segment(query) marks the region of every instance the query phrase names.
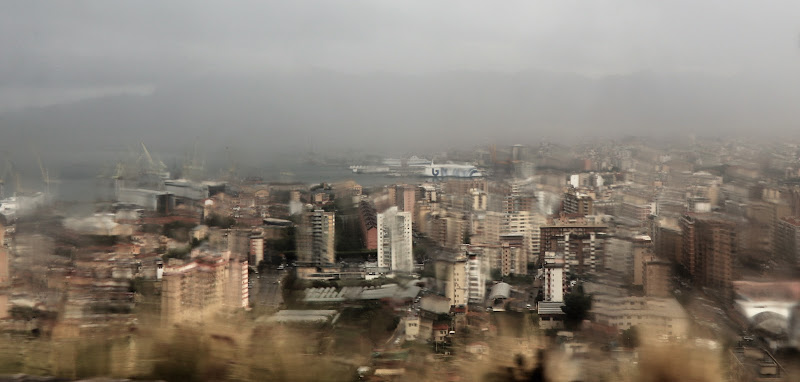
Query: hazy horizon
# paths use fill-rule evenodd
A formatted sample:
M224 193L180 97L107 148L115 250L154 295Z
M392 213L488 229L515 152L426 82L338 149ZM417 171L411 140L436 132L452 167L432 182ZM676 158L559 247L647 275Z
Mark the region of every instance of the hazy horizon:
M550 3L510 2L501 6L480 2L247 2L236 4L183 2L132 4L84 1L68 5L13 1L0 18L0 129L0 155L18 162L32 161L34 149L50 167L116 161L143 143L167 161L187 156L197 145L209 161L258 164L289 161L308 152L411 155L489 144L533 144L543 141L568 143L633 135L676 140L692 135L797 139L800 98L800 26L795 19L800 4L784 1L753 9L748 2L634 2L621 0L602 5L571 1Z

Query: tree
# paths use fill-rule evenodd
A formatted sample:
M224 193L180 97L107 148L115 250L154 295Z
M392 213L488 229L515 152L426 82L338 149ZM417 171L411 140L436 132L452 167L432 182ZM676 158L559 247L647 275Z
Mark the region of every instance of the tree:
M640 342L639 334L637 326L633 326L628 329L623 331L621 334L621 338L620 340L621 344L627 348L635 348L639 346Z
M230 228L236 224L236 220L231 216L221 216L218 214L210 214L205 220L206 225L210 227L217 227L225 229Z
M591 309L592 301L591 295L585 295L579 289L576 292L570 293L564 296L564 306L562 306L562 311L566 314L565 321L565 326L571 330L577 329L583 320L587 318L589 310Z
M492 280L502 280L503 277L500 269L492 269L490 273L491 275Z

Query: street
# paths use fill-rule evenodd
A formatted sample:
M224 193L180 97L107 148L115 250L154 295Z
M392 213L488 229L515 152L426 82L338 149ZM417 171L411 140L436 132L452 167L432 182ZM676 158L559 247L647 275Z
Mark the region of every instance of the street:
M282 291L282 287L281 283L286 274L285 271L279 271L269 270L259 275L251 275L250 301L255 306L279 307L283 302Z

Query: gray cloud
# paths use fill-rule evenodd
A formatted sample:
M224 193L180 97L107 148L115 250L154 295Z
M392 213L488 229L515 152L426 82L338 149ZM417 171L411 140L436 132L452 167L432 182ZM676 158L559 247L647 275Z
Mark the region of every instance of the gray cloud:
M51 142L54 151L75 152L86 146L105 152L120 148L118 141L182 144L197 137L212 142L279 150L304 148L312 135L319 146L346 147L369 138L369 144L382 149L479 143L488 140L526 141L592 135L658 132L665 127L674 131L743 132L755 125L776 133L790 133L798 116L794 106L800 102L796 84L800 76L798 1L776 1L758 4L748 1L514 1L492 2L474 0L444 1L158 1L115 2L103 1L40 2L22 0L5 2L0 18L0 130L6 138Z
M747 1L683 1L669 2L621 0L606 2L565 1L551 2L507 1L500 4L482 1L250 1L237 2L173 1L107 2L103 1L53 2L11 1L0 15L0 84L24 86L112 86L159 82L183 74L254 75L322 69L345 72L431 73L454 70L500 71L548 70L593 75L623 74L640 71L729 74L750 71L797 71L800 2L780 1L758 4Z

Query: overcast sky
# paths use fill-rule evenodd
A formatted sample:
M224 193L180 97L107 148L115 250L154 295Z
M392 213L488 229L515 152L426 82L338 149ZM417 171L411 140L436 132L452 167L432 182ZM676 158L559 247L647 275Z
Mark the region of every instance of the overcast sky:
M658 73L688 72L721 75L756 72L796 76L800 65L800 1L653 1L631 0L603 1L437 1L429 0L297 1L37 1L4 1L0 24L0 112L25 106L125 91L144 92L171 78L196 75L235 76L269 75L321 70L351 73L427 74L458 70L497 72L544 70L602 76L646 71Z
M142 141L164 157L179 157L198 142L208 157L228 158L228 146L257 165L272 163L265 155L282 158L311 150L408 155L465 146L617 137L630 134L674 137L697 133L720 137L743 133L800 138L800 1L660 1L626 0L592 1L357 0L205 1L59 1L5 0L0 16L0 153L31 164L29 147L36 146L48 163L104 163Z

